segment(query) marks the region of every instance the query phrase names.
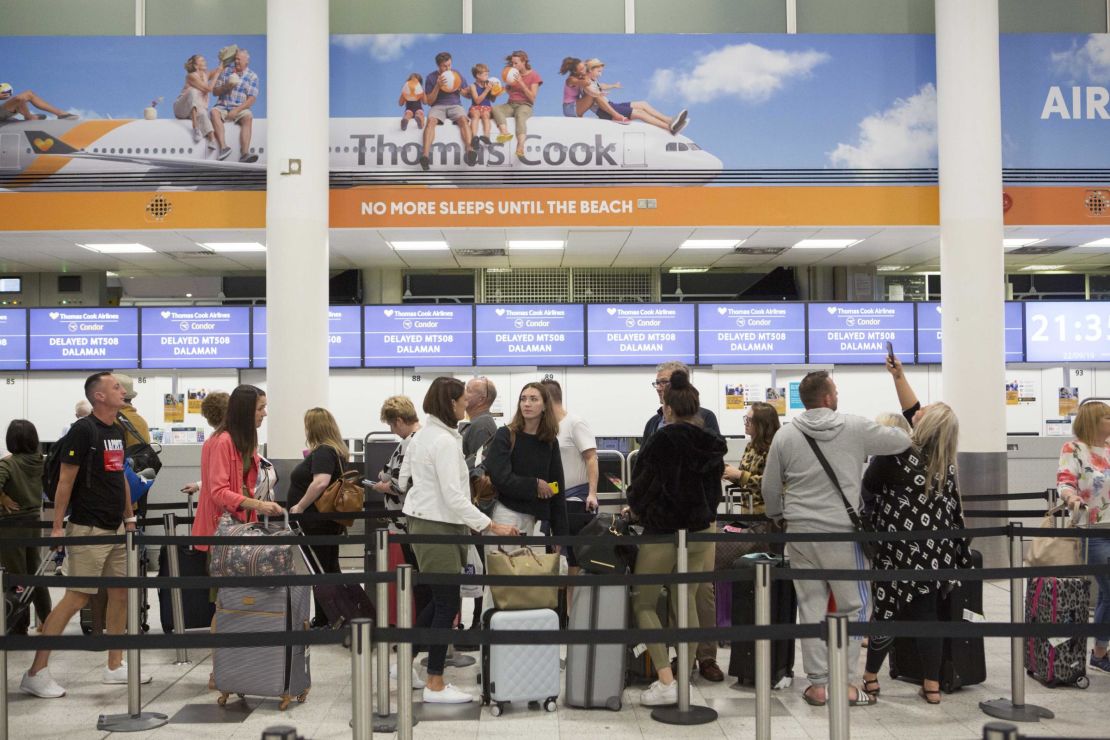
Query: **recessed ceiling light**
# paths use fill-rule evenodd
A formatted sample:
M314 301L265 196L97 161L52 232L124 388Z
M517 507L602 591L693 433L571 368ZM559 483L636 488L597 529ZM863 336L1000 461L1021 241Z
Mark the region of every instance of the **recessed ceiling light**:
M875 269L879 272L887 272L900 271L906 269L906 266L890 265L880 265Z
M434 241L393 241L389 242L390 246L396 251L449 251L449 246L447 242L442 240Z
M1019 269L1022 271L1053 271L1058 270L1064 266L1061 265L1029 265Z
M111 278L117 278L119 277L118 273L111 271L107 271L106 273L106 277Z
M793 248L807 249L843 249L854 245L860 243L863 239L803 239L793 245Z
M187 298L192 298L194 294L190 293L186 293L185 296Z
M669 267L669 272L673 274L678 273L704 273L708 271L709 267Z
M1003 245L1005 249L1020 248L1034 245L1045 241L1045 239L1007 238L1003 240Z
M78 246L97 253L106 254L123 254L146 253L154 252L154 250L144 245L137 243L79 243Z
M266 252L266 246L257 242L207 242L200 245L206 248L213 252Z
M508 248L511 250L563 250L565 243L563 240L508 240Z
M1096 240L1078 245L1080 247L1110 247L1110 238L1102 238Z
M680 244L680 249L731 249L744 243L745 239L688 239Z

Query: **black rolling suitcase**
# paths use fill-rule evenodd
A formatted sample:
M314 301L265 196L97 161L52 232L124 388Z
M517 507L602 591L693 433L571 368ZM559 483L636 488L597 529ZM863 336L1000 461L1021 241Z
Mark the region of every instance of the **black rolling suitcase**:
M27 635L30 626L33 594L35 589L46 587L26 586L22 587L12 587L4 595L4 607L6 611L6 623L8 634ZM40 564L34 576L43 576L48 569L53 569L54 565L53 557L47 557Z
M986 678L984 643L982 638L947 638L944 642L940 681L942 691L950 693L967 686L983 683ZM965 620L965 609L970 615L983 615L982 580L961 580L961 586L940 600L938 611L938 621L958 622ZM896 638L893 643L889 657L891 677L917 684L922 683L922 670L915 638ZM979 569L983 567L982 555L979 551L971 550L972 568Z
M784 580L771 580L771 624L795 624L797 612L797 599L792 583ZM755 685L755 641L736 641L731 643L731 654L728 673L737 678L737 685L751 686ZM755 608L754 581L733 581L732 612L732 626L755 624ZM786 678L792 678L795 659L795 640L776 640L771 642L771 686L779 686ZM757 562L770 562L773 568L789 568L789 560L783 556L764 553L754 553L737 559L733 564L734 568L754 568Z
M210 602L210 589L183 589L181 594L183 607L184 629L210 627L215 610L215 604ZM208 553L195 550L186 545L177 545L180 576L207 576L206 562ZM162 628L165 633L176 632L173 617L170 588L159 587L158 591L159 609ZM157 574L160 579L169 576L168 557L168 545L160 549Z

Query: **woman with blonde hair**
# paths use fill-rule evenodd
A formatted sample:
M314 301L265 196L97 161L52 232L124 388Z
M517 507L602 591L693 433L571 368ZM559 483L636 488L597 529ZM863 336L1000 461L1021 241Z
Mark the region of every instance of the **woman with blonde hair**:
M212 70L208 69L206 58L199 54L194 54L185 61L184 66L186 73L184 85L173 105L175 118L192 121L192 137L194 143L199 143L202 138L207 139L209 149L215 149L213 128L208 111L209 96L215 85L215 81L224 68L224 63Z
M295 502L289 509L294 514L318 511L315 503L331 483L342 476L349 453L334 417L327 409L316 407L306 411L304 418L305 436L309 450L305 457L290 474L289 502ZM311 548L326 573L340 573L339 545L313 545ZM341 535L345 529L338 521L321 519L302 522L302 530L309 535ZM312 626L319 628L328 627L328 620L320 604L318 600Z
M901 454L874 457L864 477L863 487L873 493L872 522L878 532L938 531L963 529L964 523L957 477L957 451L959 428L957 417L948 405L940 402L921 407L914 418L911 447ZM937 621L940 597L960 584L954 581L875 581L873 585L873 621ZM937 538L929 540L891 540L879 542L879 553L872 565L876 569L934 570L944 568L967 568L971 566L969 549L964 539ZM923 685L919 695L929 704L940 704L940 676L943 640L939 638L917 638L916 643L922 663ZM863 691L873 695L881 693L877 675L893 640L885 637L871 637L868 648Z
M1057 492L1065 504L1074 509L1085 505L1088 513L1081 518L1079 525L1094 528L1110 528L1110 486L1107 479L1110 474L1110 406L1101 402L1091 401L1081 405L1073 424L1074 439L1064 444L1060 456L1057 475ZM1110 624L1110 576L1103 575L1094 577L1099 588L1094 617L1094 623L1106 625ZM1110 640L1110 625L1106 627L1106 631L1096 639L1089 661L1091 666L1104 672L1110 672L1110 655L1106 652ZM1087 564L1105 565L1110 559L1110 539L1093 537L1085 540L1087 549Z

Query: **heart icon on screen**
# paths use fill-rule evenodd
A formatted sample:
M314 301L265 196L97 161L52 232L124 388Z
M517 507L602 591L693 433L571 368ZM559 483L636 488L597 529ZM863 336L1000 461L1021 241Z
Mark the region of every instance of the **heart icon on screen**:
M394 312L392 309L385 309L383 312L386 317L392 317L392 316Z
M615 307L610 307L606 309L608 314L611 316L615 315L617 310Z
M723 316L724 315L726 314L728 309L724 306L720 306L717 310L719 314Z
M48 315L51 320L56 320L59 318L60 314L57 312L50 312Z
M938 305L935 306L935 309L937 313L941 313L942 311L942 306L938 304Z
M171 312L167 310L163 310L160 314L163 319L167 319L171 316Z
M826 310L830 315L834 315L837 313L838 309L836 306L828 306Z
M505 309L501 308L496 308L495 311L496 315L500 316L504 316L505 312Z

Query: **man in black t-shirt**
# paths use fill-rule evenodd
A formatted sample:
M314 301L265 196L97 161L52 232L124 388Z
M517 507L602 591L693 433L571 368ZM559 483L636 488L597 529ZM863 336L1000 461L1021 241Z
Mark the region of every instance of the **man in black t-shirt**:
M124 405L124 389L110 372L100 372L85 380L85 394L93 408L92 414L77 421L59 444L64 444L56 492L52 538L118 535L135 528L128 485L124 473L124 443L122 430L116 423L116 415ZM76 577L117 577L126 575L126 548L121 544L67 545L67 574ZM42 634L58 635L99 589L95 587L70 587L43 624ZM48 668L49 650L38 650L30 670L24 674L20 687L23 692L42 698L64 697L65 691L51 676ZM106 630L107 634L122 634L125 628L127 590L122 588L107 588ZM107 667L103 670L102 682L106 684L127 684L127 671L121 650L109 651ZM63 529L63 519L69 508L69 521ZM150 676L141 676L142 684L150 681Z

